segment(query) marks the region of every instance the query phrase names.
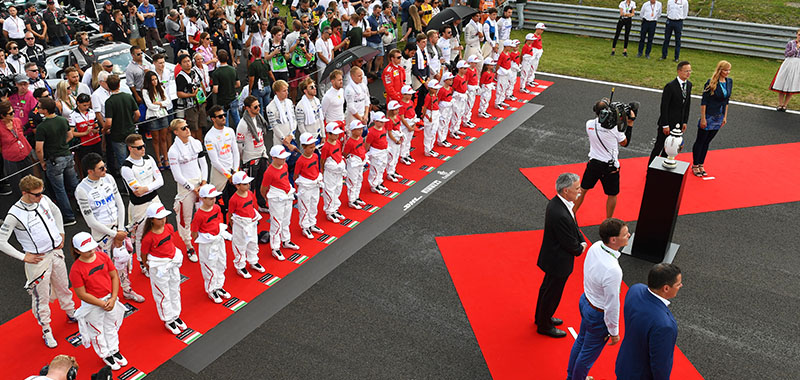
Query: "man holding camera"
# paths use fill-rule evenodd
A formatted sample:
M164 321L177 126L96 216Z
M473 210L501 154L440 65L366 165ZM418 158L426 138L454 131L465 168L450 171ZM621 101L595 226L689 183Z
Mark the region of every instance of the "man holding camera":
M619 178L620 167L618 159L619 150L618 146L628 146L631 136L635 116L636 109L629 110L627 115L618 115L619 111L614 104L604 99L596 103L593 109L597 117L586 122L586 129L590 144L589 159L581 181L581 196L574 201L573 211L576 215L587 194L599 180L605 193L608 197L606 205L606 217L611 218L615 210L619 188ZM621 118L627 124L622 133L615 122Z

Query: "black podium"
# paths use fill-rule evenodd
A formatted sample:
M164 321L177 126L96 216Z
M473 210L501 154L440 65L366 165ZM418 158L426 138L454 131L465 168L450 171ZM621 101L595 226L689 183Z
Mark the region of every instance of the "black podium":
M622 252L631 256L656 263L671 263L676 255L679 245L671 242L676 223L686 176L690 163L678 161L675 168L665 168L662 164L666 158L656 157L647 169L646 181L640 211L637 222L636 229L627 246L623 248Z

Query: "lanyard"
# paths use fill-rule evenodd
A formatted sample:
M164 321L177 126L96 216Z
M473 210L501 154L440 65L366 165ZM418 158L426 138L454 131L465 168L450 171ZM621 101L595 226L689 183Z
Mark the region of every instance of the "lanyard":
M602 242L601 244L601 249L610 255L614 258L616 259L618 258L612 251L607 248L606 247Z

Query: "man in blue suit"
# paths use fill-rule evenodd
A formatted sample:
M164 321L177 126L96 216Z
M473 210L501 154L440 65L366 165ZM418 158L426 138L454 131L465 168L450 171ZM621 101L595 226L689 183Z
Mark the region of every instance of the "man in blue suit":
M625 335L618 354L615 371L618 380L668 380L672 369L674 348L677 336L677 324L668 306L671 298L675 297L682 286L682 278L680 270L676 265L661 263L654 266L648 274L648 284L635 284L628 291L624 303Z

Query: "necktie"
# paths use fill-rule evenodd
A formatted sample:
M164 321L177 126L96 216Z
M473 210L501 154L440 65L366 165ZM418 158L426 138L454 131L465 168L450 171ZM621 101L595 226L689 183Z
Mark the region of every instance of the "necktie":
M685 98L687 94L686 91L686 82L683 82L681 87L683 96Z

